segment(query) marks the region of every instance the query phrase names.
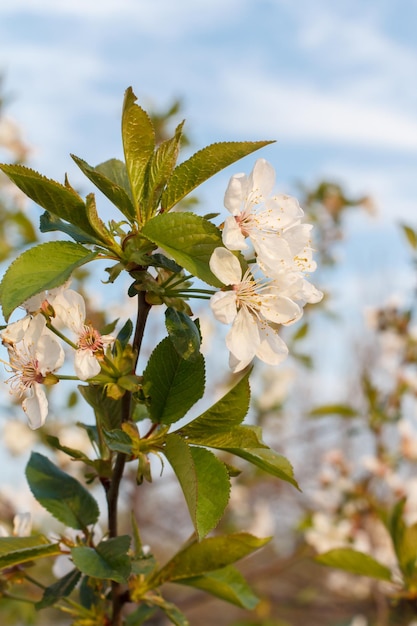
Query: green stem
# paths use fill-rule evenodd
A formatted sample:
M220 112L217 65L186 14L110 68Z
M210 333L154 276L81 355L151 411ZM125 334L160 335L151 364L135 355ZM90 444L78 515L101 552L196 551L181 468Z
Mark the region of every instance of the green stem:
M122 479L126 460L126 454L118 452L109 486L106 494L107 498L108 515L109 537L116 537L118 533L118 501L120 484ZM141 347L146 323L151 306L146 302L146 292L139 292L137 297L138 310L135 331L132 346L136 356L132 370L132 374L136 374L136 369ZM123 601L120 583L112 582L112 596L113 612L111 626L120 626L122 618L121 609L122 611ZM130 420L132 412L132 393L127 391L122 399L122 423Z
M176 297L186 299L192 298L196 299L209 300L211 296L202 294L202 295L191 294L188 292L183 292L185 293L180 292L176 292L175 295L166 294L168 298L169 297Z
M23 597L16 596L8 592L3 592L2 597L15 601L20 602L25 602L33 605L35 603L33 600Z
M51 322L46 322L46 327L59 337L62 340L74 349L77 350L77 345L75 344L70 340L51 324Z
M36 580L26 573L25 574L25 579L29 582L38 587L44 590L46 589L46 586Z

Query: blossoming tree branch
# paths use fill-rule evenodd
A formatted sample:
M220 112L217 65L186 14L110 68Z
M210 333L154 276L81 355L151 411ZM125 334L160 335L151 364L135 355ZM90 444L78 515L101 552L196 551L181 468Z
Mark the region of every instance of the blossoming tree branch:
M176 210L179 202L211 176L271 142L222 142L207 146L177 166L183 123L177 127L174 136L156 145L154 125L129 88L125 95L122 116L122 137L125 162L113 158L93 168L80 158L72 157L85 175L114 205L114 216L107 224L100 218L92 192L84 201L66 178L63 185L21 165L1 165L2 171L31 199L45 210L39 221L42 233L60 231L68 239L42 243L23 252L7 269L0 285L0 300L6 323L18 308L24 315L2 328L1 337L9 357L5 365L10 392L20 399L31 429L41 428L48 417L48 392L69 380L80 381L79 392L94 412L96 425L86 427L92 446L92 455L61 445L59 439L50 437L49 444L85 466L86 486L39 453L33 451L25 472L33 496L62 526L62 535L52 538L42 534L0 537L0 568L7 571L10 589L24 579L40 587L37 610L53 606L72 616L73 624L135 625L145 623L155 611L162 610L173 624L184 626L189 622L177 607L163 598L162 584L175 583L198 588L244 608L254 608L257 598L233 564L263 546L268 540L242 531L225 535L213 534L228 504L232 480L238 470L222 460L222 452L239 457L266 472L297 487L290 462L263 443L260 428L243 424L250 402L250 365L255 358L275 367L289 354L279 329L302 318L304 304L319 302L323 295L307 279L315 269L311 244L311 226L303 223L303 212L295 198L273 194L275 175L272 166L262 158L256 161L251 174L234 174L225 193L226 218ZM166 562L160 564L142 544L137 521L132 517L130 534L118 534L119 494L126 464L135 464L138 490L143 480L151 481L151 457L168 460L180 485L194 528L193 536ZM200 350L201 331L188 302L194 298L207 300L215 319L230 327L225 338L231 372L237 373L234 385L220 400L190 421L182 420L205 392L205 362ZM114 283L123 272L131 277L126 297L136 301L136 316L98 329L87 319L84 298L71 287L71 276L77 268L101 259L108 261L107 283ZM167 337L155 346L143 371L138 371L138 361L150 311L164 305ZM35 582L30 569L40 559L68 559L68 573L48 585ZM105 529L98 522L101 510L89 486L101 484L107 505ZM74 374L60 374L61 368L70 364Z

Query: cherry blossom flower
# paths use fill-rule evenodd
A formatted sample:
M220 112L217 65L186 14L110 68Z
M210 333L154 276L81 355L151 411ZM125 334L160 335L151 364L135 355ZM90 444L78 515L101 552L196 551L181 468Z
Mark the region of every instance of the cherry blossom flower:
M210 304L215 316L220 322L233 325L226 337L226 344L230 352L229 364L234 373L242 370L256 356L268 364L277 365L288 355L288 348L276 331L275 324L291 324L302 316L302 309L298 304L279 291L272 280L256 279L249 269L243 276L239 261L233 253L225 248L218 247L214 251L210 260L210 268L219 280L232 289L218 291L212 296Z
M264 159L258 159L249 175L240 173L231 177L225 194L224 205L232 215L224 221L223 240L226 247L241 250L248 249L248 244L245 240L248 236L255 242L266 233L276 233L298 222L304 214L296 199L282 194L270 197L275 181L275 173L273 167Z
M42 310L47 310L53 302L56 296L66 287L67 283L59 287L47 291L43 291L33 296L23 303L20 307L25 310L26 314L23 318L9 324L2 332L2 339L3 343L12 345L22 340L27 332L32 322ZM46 333L46 320L41 316ZM37 321L37 324L42 322Z
M270 196L275 182L275 173L273 168L265 159L258 159L250 175L238 174L232 177L226 190L224 204L231 214L224 222L222 237L225 247L230 250L251 251L248 241L252 244L258 264L266 276L273 278L289 272L305 273L315 271L316 266L311 245L311 235L312 225L300 223L304 213L296 199L283 194ZM316 296L319 300L323 296L317 291Z
M74 369L79 379L85 381L97 375L101 369L100 360L103 359L105 347L109 344L114 342L114 337L107 335L102 335L90 324L86 323L86 313L85 302L82 296L77 292L68 288L55 297L53 304L56 317L75 333L76 337L76 350L74 362Z
M30 322L23 338L18 342L11 344L6 341L4 342L8 350L9 360L8 366L13 374L7 381L13 394L20 398L24 396L22 407L27 415L30 427L35 430L44 424L48 411L48 403L43 384L56 382L56 378L50 375L61 367L64 361L64 351L54 336L45 327L44 317L38 316ZM3 340L3 335L8 333L4 330L1 334Z

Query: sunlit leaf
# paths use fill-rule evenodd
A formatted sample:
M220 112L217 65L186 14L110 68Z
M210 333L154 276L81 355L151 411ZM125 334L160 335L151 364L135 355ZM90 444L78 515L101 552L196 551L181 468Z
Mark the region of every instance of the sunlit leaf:
M322 405L311 410L308 414L312 417L322 417L332 415L338 415L342 417L354 417L358 416L358 411L349 405L341 404L330 404L326 405Z
M125 187L128 183L127 171L124 163L116 159L110 160L95 167L91 166L83 160L75 155L71 155L81 170L112 203L130 220L135 219L135 210L128 191Z
M161 204L163 210L168 211L193 190L221 170L242 158L263 147L274 141L259 141L257 142L223 142L215 143L204 148L182 163L175 169L169 181L167 188L162 195Z
M86 207L84 202L74 189L67 184L65 186L53 180L47 178L35 171L22 165L0 165L0 169L30 198L36 203L47 211L79 228L88 235L96 238L96 233L92 228L88 220L86 213Z
M127 88L125 95L122 116L122 136L125 159L131 189L134 200L135 210L138 211L138 218L140 222L145 222L145 216L141 215L141 208L145 190L146 172L149 163L154 151L155 145L155 134L153 125L148 115L140 106L136 104L136 97L131 88Z
M28 299L44 290L55 288L63 284L71 275L75 269L87 263L95 258L97 254L76 243L60 241L62 242L48 242L29 249L19 256L9 267L4 275L0 285L0 299L4 316L7 321L11 313Z
M168 336L153 351L143 374L143 389L148 399L150 417L154 422L168 424L173 423L185 415L188 411L203 395L205 383L205 370L204 359L201 354L193 361L185 360L180 357Z
M155 244L162 248L180 265L193 275L213 286L221 287L222 283L214 276L209 267L209 260L215 248L223 245L220 230L206 219L193 213L182 212L162 214L156 216L147 222L141 233Z
M131 570L131 561L127 554L130 544L130 537L127 535L122 535L105 541L101 541L95 548L84 546L76 546L71 549L71 554L74 562L80 571L89 576L95 578L111 580L122 583L126 582Z
M198 417L185 426L181 428L181 434L195 441L204 438L208 434L229 432L232 427L241 424L245 417L248 411L250 399L249 376L249 371L220 399L213 405Z
M197 588L230 603L251 611L259 604L259 599L254 593L240 572L234 566L230 565L221 569L212 571L202 575L179 580L180 584Z
M225 465L211 452L203 448L191 447L178 435L172 434L167 436L164 453L174 470L183 491L193 524L200 539L206 535L217 525L223 514L229 500L230 488L230 479Z
M165 323L170 338L177 352L183 359L193 361L198 358L201 343L199 330L193 320L186 314L171 307L167 307L165 314Z
M0 537L0 570L45 557L54 556L61 554L61 549L58 543L51 543L47 538L42 535L34 535L27 537Z
M336 548L317 556L315 560L324 565L344 570L355 574L369 577L381 580L391 581L391 570L377 561L369 555L350 548Z

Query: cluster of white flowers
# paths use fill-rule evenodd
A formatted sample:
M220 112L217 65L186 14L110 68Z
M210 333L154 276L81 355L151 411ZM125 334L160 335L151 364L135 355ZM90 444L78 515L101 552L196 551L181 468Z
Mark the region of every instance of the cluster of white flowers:
M5 365L13 374L7 381L10 385L10 390L18 399L23 398L22 407L27 415L30 427L35 430L44 424L48 411L48 403L44 387L59 382L55 372L63 365L65 358L64 350L58 338L63 336L61 331L54 333L53 328L65 326L75 334L74 342L67 340L75 349L74 367L77 378L84 381L96 376L101 370L100 361L103 357L105 346L114 341L114 337L102 335L86 321L86 312L84 299L80 294L64 286L57 289L41 293L28 300L23 306L27 314L21 319L8 325L0 334L3 345L8 349L9 362ZM47 320L52 315L53 323L52 329L48 327Z
M278 325L290 325L301 318L304 304L319 302L323 296L306 278L306 274L314 271L317 265L313 262L310 235L312 226L300 223L304 214L296 199L285 195L270 196L275 182L274 168L264 159L258 159L250 175L238 174L231 178L225 196L225 206L231 214L225 221L222 234L224 247L215 248L210 261L210 270L226 286L211 298L211 307L216 318L221 322L233 325L226 338L226 344L230 352L229 364L234 373L244 369L256 356L266 363L272 365L278 365L288 354L287 346L278 334ZM253 258L249 260L249 269L243 273L238 259L233 250L251 254Z

